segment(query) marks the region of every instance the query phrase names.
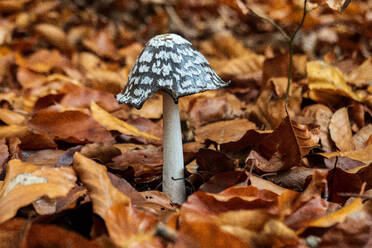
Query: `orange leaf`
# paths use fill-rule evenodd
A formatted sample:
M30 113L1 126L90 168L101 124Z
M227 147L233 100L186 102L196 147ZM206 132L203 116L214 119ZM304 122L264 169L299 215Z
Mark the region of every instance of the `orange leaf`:
M100 107L94 102L92 100L90 107L92 112L93 118L108 130L115 130L127 135L139 136L152 139L159 140L159 138L150 134L143 132L140 131L135 127L113 116Z
M123 194L118 189L113 186L107 174L107 169L103 166L84 156L79 153L75 153L73 166L78 175L80 179L83 183L88 189L90 197L93 203L93 211L104 219L106 218L106 214L109 209L114 205L126 204L130 204L130 198Z
M318 219L314 221L309 224L309 227L329 227L335 224L344 222L347 217L352 214L362 209L363 204L362 203L362 199L358 198L355 198L352 203L343 207L335 212L332 213L328 215Z
M0 223L1 223L13 217L19 208L28 205L40 197L45 195L51 198L53 198L67 195L70 189L75 185L76 177L72 168L67 167L55 168L42 166L38 166L27 163L24 163L16 159L8 163L6 175L4 183L1 188L0 193Z
M163 247L160 239L154 236L157 222L156 218L152 215L146 212L136 209L130 205L125 204L121 203L123 204L114 205L107 210L105 221L107 228L111 238L115 243L121 247L135 248L138 247Z

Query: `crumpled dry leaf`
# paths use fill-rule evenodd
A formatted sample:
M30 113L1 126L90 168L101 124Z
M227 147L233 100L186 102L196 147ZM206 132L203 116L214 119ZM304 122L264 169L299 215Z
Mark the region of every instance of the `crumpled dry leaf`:
M358 198L355 198L352 203L343 207L335 212L331 213L312 222L307 226L312 227L329 227L337 223L341 223L344 222L347 217L352 214L358 211L360 211L363 205L362 203L362 199Z
M264 56L255 53L244 47L243 43L232 36L224 34L220 34L215 36L210 40L201 43L201 52L208 57L208 60L216 72L225 80L244 81L248 81L252 79L258 81L262 78L262 68L264 60Z
M372 144L371 144L366 147L365 148L353 151L347 151L343 152L343 151L327 153L321 153L319 154L325 157L330 158L338 156L341 157L346 157L355 160L360 161L366 164L368 164L372 163Z
M367 145L368 141L372 134L372 124L369 124L362 127L353 137L353 142L355 146L356 151L357 150L365 148L368 144Z
M156 218L152 215L144 211L138 210L127 204L123 203L117 205L113 205L107 212L105 220L106 225L109 233L114 242L121 247L135 248L140 247L148 247L161 248L163 247L162 243L160 239L154 235L157 222Z
M325 4L332 9L341 12L343 12L351 2L351 0L310 0L311 3Z
M115 205L125 204L130 205L130 199L113 186L107 174L107 169L103 166L84 156L79 153L75 153L74 158L74 162L73 167L77 173L80 179L87 188L91 199L93 203L93 210L104 219L106 218L106 215L110 208Z
M21 84L24 89L31 88L35 88L39 87L45 83L47 81L47 77L40 73L37 73L22 67L19 67L17 71L17 81Z
M84 39L83 43L86 47L93 51L100 56L104 57L108 57L114 59L116 59L118 54L117 53L114 41L113 40L113 35L110 31L109 27L106 27L106 28L100 31L94 36L89 39Z
M8 160L9 154L8 146L6 144L6 140L5 138L1 138L0 141L0 173L2 173L4 167L3 166L4 163Z
M317 102L321 102L328 103L332 105L340 101L339 97L342 96L350 98L356 101L363 101L363 96L353 92L352 88L346 83L345 76L338 68L332 66L321 61L311 61L307 63L308 86L310 91L309 93L309 97Z
M198 127L207 123L224 120L225 119L232 119L242 115L241 107L242 107L241 103L235 96L226 93L222 96L207 97L203 97L193 98L191 108L187 110L188 114L187 118L193 126Z
M367 165L363 165L352 169L346 170L337 167L329 171L328 178L327 177L329 192L329 199L334 202L343 203L349 198L338 193L351 193L358 194L360 191L364 183L367 183L364 188L367 190L371 189L372 187L370 183L372 179L372 163Z
M16 61L17 65L31 70L36 72L45 73L49 72L54 68L61 68L68 65L69 61L57 50L49 50L43 49L45 50L39 50L33 54L26 58L19 54L16 54Z
M147 133L139 131L137 128L113 116L104 110L100 107L94 102L92 101L90 105L91 111L94 119L104 127L108 130L115 130L127 135L139 136L152 139L158 140L161 139L157 137Z
M65 49L68 43L67 42L67 36L65 32L59 27L48 23L41 23L35 26L35 31L38 33L50 43L55 46L56 46L62 49Z
M322 240L320 244L321 247L340 247L344 246L351 247L368 247L372 245L370 225L372 224L371 207L371 202L369 201L363 205L361 210L349 215L344 222L336 225L329 230L322 236Z
M113 136L106 130L88 114L82 111L64 109L60 110L53 107L53 106L46 109L40 110L32 119L28 121L27 126L32 130L38 131L49 135L57 140L63 140L67 142L76 143L98 142L107 143L113 143Z
M26 134L28 130L28 128L24 126L10 125L12 126L0 126L0 138L15 137L17 137L22 136Z
M95 241L91 241L77 233L55 225L49 225L32 223L25 219L19 218L15 218L0 225L0 247L5 248L21 247L26 243L28 248L53 247L87 248L103 248Z
M318 125L320 128L320 134L319 132L320 141L322 148L325 152L330 152L334 150L334 145L331 140L331 138L329 132L329 124L331 120L333 113L327 106L320 104L314 104L316 105L311 105L304 108L302 111L304 118L312 118L311 123Z
M145 246L146 244L151 243L156 247L162 247L159 240L153 235L155 226L157 222L156 218L151 214L135 209L131 204L130 198L113 186L107 173L107 169L103 166L84 156L79 153L76 153L74 159L74 167L83 183L88 189L89 195L93 203L93 210L104 219L110 236L116 244L122 247L136 247L141 244Z
M237 119L233 120L216 122L201 127L195 130L195 140L198 142L203 143L208 140L214 141L218 144L226 143L230 142L234 142L240 139L248 130L256 128L256 125L246 119Z
M330 134L332 139L335 143L337 147L341 151L350 151L355 150L355 147L352 136L352 130L351 130L349 118L348 113L346 108L341 108L334 113L331 119L329 126Z
M163 158L161 148L150 145L146 146L142 146L130 144L127 144L130 146L125 148L126 151L124 151L124 144L117 144L116 147L120 147L122 151L122 154L112 159L114 163L109 163L108 166L114 169L124 171L128 169L129 167L133 168L133 176L136 181L139 180L152 181L157 179L161 174L163 162Z
M61 168L54 168L42 166L38 166L21 162L20 160L14 159L8 163L6 175L4 183L1 188L0 193L0 223L1 223L13 217L19 208L28 205L40 197L45 195L51 198L67 195L70 189L75 185L76 177L72 168L65 167Z
M81 86L80 87L76 85L71 84L67 84L61 91L66 93L61 100L60 104L71 107L89 107L92 100L107 111L111 112L120 108L119 104L118 104L113 95L107 92L93 89Z
M255 149L251 151L246 161L251 165L255 164L260 170L267 172L274 172L288 169L299 164L302 157L309 153L310 149L317 145L319 140L319 127L315 127L310 125L304 125L291 121L288 117L283 120L280 126L262 140Z
M21 125L25 120L25 116L5 108L0 108L0 120L4 122L5 124L10 125Z
M372 58L368 57L359 67L355 69L349 74L348 73L347 81L353 84L358 87L369 86L371 81L372 81Z

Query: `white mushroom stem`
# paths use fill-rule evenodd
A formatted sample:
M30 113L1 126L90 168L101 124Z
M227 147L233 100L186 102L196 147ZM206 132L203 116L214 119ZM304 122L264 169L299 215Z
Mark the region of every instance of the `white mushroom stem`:
M177 105L169 94L163 92L163 182L162 184L163 192L169 195L172 201L181 204L185 201L186 196L184 174L184 166L182 142L182 139L179 110Z

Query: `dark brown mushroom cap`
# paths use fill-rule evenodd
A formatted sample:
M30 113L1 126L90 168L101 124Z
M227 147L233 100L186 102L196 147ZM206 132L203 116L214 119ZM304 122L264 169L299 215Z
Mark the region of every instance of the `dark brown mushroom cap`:
M123 92L117 95L116 98L119 103L124 103L132 105L139 109L147 99L160 90L169 93L177 104L179 96L180 97L209 90L214 90L228 85L228 83L224 82L213 70L203 55L192 47L191 43L180 36L175 34L162 34L154 37L148 42L136 61L129 75L127 85Z

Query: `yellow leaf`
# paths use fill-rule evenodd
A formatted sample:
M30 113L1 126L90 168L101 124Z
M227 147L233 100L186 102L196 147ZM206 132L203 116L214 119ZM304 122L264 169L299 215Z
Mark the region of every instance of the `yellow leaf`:
M159 138L150 134L143 132L140 131L135 127L113 116L100 107L94 102L92 101L90 106L93 117L95 120L108 130L113 130L118 131L126 135L139 136L152 139L159 140Z
M325 157L330 158L338 156L343 157L347 157L354 160L360 161L366 164L368 164L372 163L372 144L369 145L363 149L361 149L353 151L345 151L326 153L321 153L319 154Z
M357 101L362 101L363 97L353 92L351 87L346 83L345 76L339 69L328 64L322 61L311 61L307 63L307 73L309 82L310 96L313 100L318 100L320 101L324 99L318 99L317 93L325 93L342 96L345 96Z
M10 126L0 126L0 138L15 137L15 136L19 137L24 135L27 133L28 129L26 126L20 126L12 125Z
M329 227L335 224L344 222L345 219L351 214L357 211L361 210L362 206L363 206L362 201L362 199L358 198L356 198L352 203L343 207L337 211L318 219L314 221L309 224L310 227Z

